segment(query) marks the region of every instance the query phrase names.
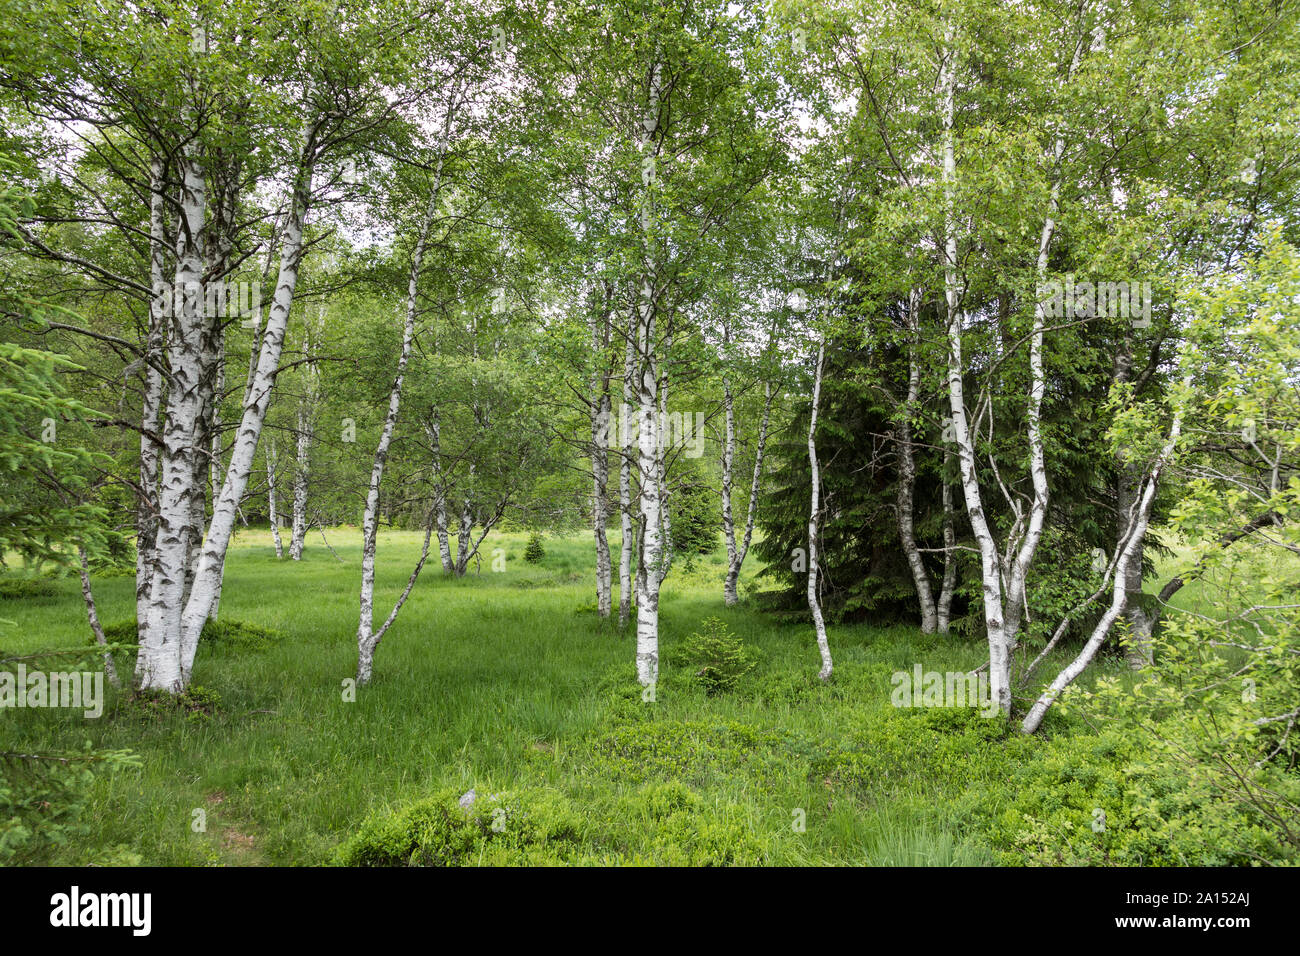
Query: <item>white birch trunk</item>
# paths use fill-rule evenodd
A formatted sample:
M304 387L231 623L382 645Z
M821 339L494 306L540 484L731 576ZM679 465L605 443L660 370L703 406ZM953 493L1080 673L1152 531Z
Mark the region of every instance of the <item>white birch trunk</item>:
M441 564L445 573L454 573L454 566L450 546L448 530L445 496L439 494L436 504L436 526L440 555Z
M402 343L395 377L390 392L387 414L374 456L363 522L363 550L359 621L357 633L358 653L357 683L363 685L371 679L374 651L381 636L373 631L373 604L376 545L380 486L399 412L403 382L413 344L418 306L418 284L428 237L437 208L441 174L441 159L438 174L425 209L417 242L411 261ZM425 548L427 555L428 539L426 534Z
M98 615L90 578L87 555L84 546L78 546L79 572L83 598L87 611L88 621L97 644L106 648L108 643ZM106 649L103 656L105 674L110 684L115 688L120 688L120 683L112 653Z
M807 598L813 622L822 665L818 675L822 681L827 681L832 674L833 664L819 598L819 566L818 547L819 543L820 473L815 439L823 371L825 344L819 342L814 378L808 438L808 448L811 480L810 511L808 526L808 569Z
M303 552L307 527L307 499L309 484L310 454L313 437L313 426L312 417L308 409L300 408L297 420L297 426L291 524L290 556L293 561L301 560Z
M359 648L360 652L358 667L358 684L368 683L372 676L374 655L379 644L396 619L418 580L428 556L433 526L431 519L426 524L421 554L413 570L403 591L396 602L392 610L381 626L372 634L366 644ZM364 680L360 677L364 673Z
M209 420L209 460L208 469L210 486L210 499L214 504L219 498L222 467L220 424L221 426L220 405L225 387L224 354L224 333L219 318L215 329L216 347L214 385L211 400ZM222 574L218 580L209 616L213 621L218 618L224 578L224 564Z
M637 349L641 360L636 392L639 414L638 459L642 480L639 499L642 534L642 573L638 576L636 658L638 682L644 687L657 684L659 658L658 649L658 607L663 555L660 462L662 457L657 410L658 366L656 351L656 297L650 247L652 240L649 228L643 228L645 257L637 316ZM654 137L658 129L662 76L662 66L656 61L650 71L648 104L642 123L638 146L643 158L655 161ZM653 209L653 198L648 188L643 194L643 224L648 225Z
M1035 702L1022 722L1021 729L1025 734L1032 734L1039 728L1048 710L1060 695L1083 671L1093 659L1116 621L1124 612L1129 596L1129 569L1140 557L1161 473L1173 454L1179 439L1183 417L1180 410L1174 417L1166 443L1148 475L1134 515L1132 531L1117 561L1112 587L1112 600L1080 652L1057 676Z
M951 451L945 450L943 472L941 476L941 489L943 513L944 569L941 589L936 608L937 631L942 634L948 634L950 629L951 607L957 578L955 519L955 511L951 484L948 479Z
M723 360L724 366L722 377L724 404L724 430L721 467L721 499L724 536L728 562L728 571L724 584L724 602L728 607L737 604L736 582L738 575L738 549L733 516L732 493L733 471L735 451L735 430L734 399L727 367L730 357L726 352L730 344L730 323L724 325L723 346Z
M202 172L189 150L177 160L181 172L180 213L176 239L177 254L168 348L169 370L159 492L158 525L146 627L141 634L137 670L141 689L180 693L186 684L182 635L193 495L203 487L195 487L197 438L202 407L202 351L204 298L200 286L204 265L202 244L205 226L206 188Z
M188 600L201 557L203 538L207 522L207 467L206 456L199 449L206 449L208 432L206 418L209 395L206 388L200 390L202 407L200 411L193 454L194 473L190 502L189 524L187 530L188 543L182 604ZM206 355L203 362L206 366Z
M909 349L909 372L907 396L899 426L899 486L896 505L901 546L911 570L921 612L921 625L923 633L934 633L938 627L938 614L934 599L932 585L916 542L914 524L915 463L913 437L913 424L916 406L920 395L920 367L917 355L920 327L919 309L921 297L915 290L910 298L909 310L912 338Z
M457 539L457 550L454 570L457 577L461 577L465 575L471 555L472 533L474 525L474 519L471 500L468 495L463 502L459 520Z
M307 529L307 504L310 481L310 456L314 438L315 410L319 397L319 373L315 361L317 338L323 329L324 309L323 304L318 311L316 327L307 326L304 337L305 378L306 382L303 397L298 409L297 420L290 556L293 561L301 560Z
M183 650L184 678L188 682L203 623L207 618L219 583L239 504L245 492L279 364L303 250L303 221L307 211L315 145L315 131L313 127L304 146L294 183L284 235L276 288L263 333L256 371L248 393L219 500L215 503L201 562L183 618Z
M738 580L751 543L755 522L773 399L773 388L770 380L764 381L764 403L760 423L742 541L736 544L731 499L732 493L735 447L734 402L728 377L724 375L725 429L724 442L723 483L724 532L726 536L728 559L728 569L724 584L724 603L729 607L738 603ZM776 346L776 329L774 325L765 350L770 353Z
M671 534L671 514L668 506L670 493L667 481L667 443L668 428L667 405L668 389L667 370L659 377L658 394L658 426L656 464L656 479L659 497L661 556L659 563L658 580L661 584L670 571L675 552ZM665 351L671 351L672 339L670 332L665 338Z
M943 156L942 179L945 205L944 242L944 275L948 346L948 386L954 438L958 451L964 497L971 526L980 553L985 625L990 657L990 691L1003 713L1009 715L1011 710L1010 655L1005 628L1001 558L984 512L976 468L974 441L970 431L964 402L962 343L963 313L960 306L962 295L957 276L957 250L954 198L956 172L954 143L955 93L955 53L949 44L940 79L943 102Z
M634 451L631 435L632 431L628 416L635 399L636 341L634 329L629 329L626 342L623 387L623 400L620 410L620 430L622 441L620 460L620 524L621 530L619 627L627 626L634 603L633 573L634 537L632 515L632 474Z
M151 163L150 192L150 277L153 296L150 305L149 322L144 359L137 522L136 611L138 642L147 644L149 600L151 595L157 531L159 466L159 445L156 437L159 431L163 393L162 363L166 329L171 313L172 300L165 276L166 260L165 191L164 166L159 159ZM137 685L143 675L142 665L147 662L146 654L137 655L135 679Z
M1007 575L1006 611L1005 619L1008 643L1014 648L1025 603L1027 576L1040 540L1049 502L1049 493L1041 432L1041 410L1046 385L1043 358L1044 332L1046 322L1045 303L1036 295L1029 360L1030 370L1030 393L1026 415L1026 428L1029 446L1031 479L1034 492L1025 532ZM1060 178L1052 184L1048 214L1041 229L1035 274L1039 289L1043 289L1060 200ZM1064 140L1058 136L1054 149L1054 166L1059 164L1063 152Z
M283 547L279 527L279 520L277 503L275 443L273 437L269 442L266 457L266 463L268 482L268 504L270 515L270 524L277 560L283 559Z
M751 544L761 487L762 471L769 428L773 394L771 381L764 384L765 395L752 477L743 538L737 552L734 564L729 564L728 573L724 585L724 596L728 604L735 604L738 599L737 588L739 575Z
M442 460L440 442L440 420L438 411L434 409L426 429L430 441L432 460L431 465L434 494L434 519L443 573L453 573L454 567L449 541L446 504L447 492L442 470Z
M612 601L612 579L611 556L607 533L608 511L609 439L611 404L604 337L609 318L608 295L603 314L593 317L591 332L592 338L592 356L595 363L591 386L591 455L593 480L592 517L597 559L596 575L598 616L603 619L610 618Z
M204 418L207 442L206 453L206 493L213 506L219 498L222 474L221 404L225 388L225 308L215 308L209 311L205 355L206 408ZM216 208L216 236L211 248L213 252L207 275L221 285L221 302L230 301L225 293L234 242L235 218L237 214L237 186L240 162L223 169L225 176L219 187ZM209 610L209 617L214 620L218 617L224 576L224 563ZM199 520L196 538L201 547L206 516L195 514ZM196 570L200 558L196 553L193 557ZM216 305L212 298L206 298L210 304Z

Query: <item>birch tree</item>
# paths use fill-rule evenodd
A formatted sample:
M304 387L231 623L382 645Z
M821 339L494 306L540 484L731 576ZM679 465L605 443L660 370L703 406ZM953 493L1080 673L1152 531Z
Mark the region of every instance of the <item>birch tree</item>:
M610 369L602 358L609 355L613 296L612 285L607 282L603 284L600 307L592 311L591 321L591 351L596 360L593 367L590 395L592 482L592 521L596 547L597 614L602 618L610 618L612 607L612 573L611 554L607 534L609 511L609 452L611 421Z
M635 338L638 367L635 393L638 411L638 465L642 480L640 492L641 566L648 571L640 576L637 597L636 657L638 680L642 686L653 686L658 680L658 606L663 554L660 468L662 463L657 394L659 384L656 273L653 263L648 259L643 263ZM664 67L656 54L649 68L646 102L637 144L643 162L653 169L658 161L659 145L655 137L659 130ZM653 196L648 183L643 194L641 216L648 256L652 241L651 229L655 213Z
M772 379L774 358L779 349L778 328L779 317L774 316L759 358L760 374L763 384L763 399L754 448L754 462L744 518L743 530L738 542L733 511L733 489L737 442L736 403L731 369L734 359L729 349L732 339L732 323L730 315L724 318L722 348L723 427L721 466L721 493L723 528L728 567L724 582L724 604L734 606L738 601L737 589L739 576L751 544L761 490L763 468L774 397Z
M816 429L820 400L825 351L825 343L823 339L818 344L814 373L810 411L810 422L807 442L811 481L811 499L808 526L807 597L822 665L818 675L822 681L828 681L834 669L821 608L819 593L819 576L818 533L820 510L820 471L816 443Z
M315 433L317 406L320 396L320 372L315 360L324 326L324 306L318 310L316 324L305 323L303 352L305 362L303 394L297 409L295 436L295 465L294 469L290 553L291 559L297 561L302 558L307 528L307 501L310 485L311 452Z
M418 307L418 288L426 247L437 210L445 148L441 152L439 163L419 227L419 234L412 254L402 338L395 376L389 395L387 413L374 455L362 527L363 539L360 615L357 636L359 656L356 682L362 685L368 683L372 673L374 652L382 633L373 631L373 601L379 489L400 407L402 387L414 340ZM429 535L427 532L420 562L421 567L429 547ZM446 122L450 125L451 108Z
M923 633L932 633L939 629L939 613L929 575L917 544L914 527L914 498L916 469L914 449L913 424L920 395L921 375L919 348L921 291L916 289L910 297L907 311L910 337L908 344L908 386L899 427L899 485L896 510L902 548L909 564L921 609L921 625ZM951 567L952 555L945 552L945 568ZM945 548L951 546L945 539Z
M276 459L274 438L269 441L266 457L266 462L268 489L268 507L271 531L277 559L283 559L283 548L279 525L280 525L277 503L276 472Z

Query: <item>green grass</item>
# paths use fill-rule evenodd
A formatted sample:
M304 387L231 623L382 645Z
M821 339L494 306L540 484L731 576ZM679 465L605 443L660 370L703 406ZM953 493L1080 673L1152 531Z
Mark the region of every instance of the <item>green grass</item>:
M200 648L194 683L220 697L214 715L157 714L116 698L98 721L61 711L0 711L0 726L25 747L128 747L143 757L143 767L96 778L90 806L93 840L65 850L67 863L91 860L106 847L125 846L150 864L320 864L370 816L442 793L556 793L584 823L583 860L595 862L729 862L941 865L991 863L988 828L1012 797L1007 775L1047 745L1006 732L1001 723L890 707L890 673L920 662L929 670L970 669L985 660L984 642L923 635L913 628L831 627L836 677L823 687L810 626L776 624L746 601L727 609L720 598L724 561L719 553L675 569L665 584L661 607L661 680L655 703L643 703L633 677L633 634L596 618L590 538L547 538L541 564L525 563L526 534L495 534L483 546L482 572L456 580L431 564L377 653L375 681L346 703L343 682L354 674L360 542L355 528L330 532L342 564L315 539L300 562L276 560L267 531L245 531L230 550L219 617L282 631L283 639L263 648L225 641ZM58 594L3 600L0 646L10 653L81 644L89 637L77 581L58 580ZM709 696L674 661L674 650L706 617L720 617L756 653L758 664L731 692ZM418 553L418 535L392 530L380 536L376 618L387 615ZM133 616L133 577L96 580L101 619L110 624ZM652 810L663 786L688 787L691 805L667 816ZM491 572L494 547L508 554L504 573ZM198 809L206 811L206 833L190 826ZM799 810L806 822L804 833L792 827ZM743 586L754 588L752 560Z

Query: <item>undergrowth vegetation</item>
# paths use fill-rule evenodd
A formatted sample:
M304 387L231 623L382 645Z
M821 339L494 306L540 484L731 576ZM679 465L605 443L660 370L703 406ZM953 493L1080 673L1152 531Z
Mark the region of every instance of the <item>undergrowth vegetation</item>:
M354 664L356 534L331 533L343 562L311 548L300 565L276 561L265 533L246 533L232 551L220 619L206 630L191 693L182 707L111 690L103 718L91 721L64 711L7 711L4 749L134 751L131 761L82 766L59 777L59 810L19 800L11 783L0 800L0 860L31 862L189 864L495 865L1108 864L1246 863L1285 860L1290 852L1248 805L1209 797L1135 734L1094 723L1088 706L1054 709L1042 736L1029 738L979 710L891 706L891 674L920 663L928 670L968 671L983 663L983 642L900 627L841 626L830 629L838 664L830 684L816 680L817 655L809 626L775 621L748 602L720 609L723 557L711 553L666 580L663 604L664 666L651 700L635 682L630 633L601 623L589 609L588 541L580 537L551 539L543 567L525 560L527 535L497 534L490 543L507 554L506 572L424 577L386 642L373 686L348 692ZM87 630L75 580L54 580L58 592L5 601L6 643L19 652L85 643ZM404 583L403 562L419 547L416 535L392 531L381 540L380 595L395 595ZM1128 694L1135 680L1117 653L1098 660L1084 687ZM128 617L134 597L130 578L97 581L101 610L111 621ZM130 635L127 621L106 628L110 641ZM130 655L119 651L121 674L130 675Z

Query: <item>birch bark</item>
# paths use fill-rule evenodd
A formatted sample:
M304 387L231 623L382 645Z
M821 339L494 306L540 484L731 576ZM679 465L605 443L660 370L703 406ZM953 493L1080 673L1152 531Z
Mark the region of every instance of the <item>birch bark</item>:
M87 555L84 546L78 546L79 574L83 598L87 611L88 622L98 645L106 647L107 639L99 618L91 584ZM120 683L112 653L106 649L103 656L105 674L110 684L115 688L120 688Z
M1181 431L1182 415L1181 410L1175 413L1168 436L1159 456L1147 475L1137 502L1131 533L1118 559L1112 586L1112 600L1078 655L1065 667L1042 693L1023 720L1021 728L1024 733L1032 734L1039 728L1048 710L1060 695L1083 671L1093 659L1115 622L1125 611L1129 594L1129 570L1141 552L1161 474L1177 446Z
M215 503L198 573L183 615L183 653L184 679L188 681L203 624L207 617L219 583L239 504L246 489L277 371L303 252L303 223L307 212L316 150L317 127L311 126L308 131L294 177L275 291L263 334L256 372L244 407L219 500Z
M738 550L733 516L732 497L733 468L736 442L735 431L734 398L731 387L730 375L727 369L730 357L727 353L730 343L730 325L724 325L723 344L723 368L722 377L724 408L724 429L721 468L721 499L724 536L728 562L728 572L724 585L724 602L728 607L737 604L736 583L738 564Z
M440 156L438 168L421 223L420 232L411 260L402 344L395 377L390 393L387 414L374 456L363 522L363 545L359 624L357 632L358 654L357 684L364 685L371 679L374 651L382 634L373 632L373 605L376 545L380 486L399 412L403 382L414 340L416 318L418 311L418 285L429 234L435 217L439 198L444 151ZM420 562L421 568L427 552L429 535L425 534L425 551Z
M950 631L951 606L957 578L956 551L955 510L951 483L948 477L950 473L951 451L945 449L943 472L941 476L941 489L943 514L944 568L941 590L936 608L936 624L938 633L946 634Z
M312 445L314 441L315 411L319 397L319 371L315 362L319 336L323 332L324 310L323 304L317 314L317 322L314 328L308 323L304 336L305 380L304 394L297 413L297 420L290 556L293 561L301 560L307 529L307 502L310 483L310 462Z
M920 366L918 355L920 324L919 312L921 297L919 291L913 291L909 301L909 319L910 327L908 392L899 426L898 452L899 456L899 485L896 506L901 545L911 570L920 607L922 633L934 633L938 627L938 614L929 573L926 569L916 542L914 524L915 461L913 435L913 424L920 395Z
M1040 541L1049 501L1049 493L1041 429L1041 412L1046 383L1043 356L1046 304L1040 296L1036 296L1029 360L1030 374L1030 393L1026 417L1026 428L1030 454L1030 474L1034 493L1026 528L1008 573L1005 618L1009 650L1014 649L1025 601L1027 575ZM1059 133L1054 142L1052 161L1054 179L1051 188L1048 211L1041 230L1035 270L1037 288L1042 289L1045 284L1050 251L1057 225L1056 218L1059 214L1061 185L1058 172L1064 149L1064 139ZM1070 74L1076 70L1080 47L1076 46ZM1008 551L1014 544L1008 541Z
M735 450L734 401L730 387L729 377L724 373L725 426L723 464L723 501L724 523L728 557L728 570L724 583L724 603L729 607L738 603L738 579L750 546L755 522L773 398L773 388L770 380L764 381L764 402L757 441L742 541L737 546L732 515L732 474ZM770 353L776 345L776 333L774 325L764 352Z
M273 437L269 442L266 457L266 463L268 483L268 504L270 515L270 524L277 559L283 559L283 547L279 527L279 519L277 503L275 443Z
M472 533L474 525L474 518L471 497L467 494L462 503L457 536L457 549L454 569L457 577L463 577L467 571L468 562L471 556ZM471 466L471 479L473 470Z
M822 662L818 677L823 681L827 681L833 672L833 663L819 599L819 543L820 475L816 444L816 432L823 372L825 344L819 342L814 378L808 438L808 450L811 476L810 511L808 526L808 568L807 599L815 630L817 644Z
M434 494L434 518L442 568L445 574L453 572L454 568L449 541L446 504L447 500L447 490L442 468L442 459L440 443L440 418L436 407L432 412L426 430L430 443L432 460L431 465Z
M169 374L160 469L158 520L146 629L141 633L137 669L141 689L179 693L185 686L182 627L195 474L195 447L202 404L202 347L204 298L201 288L204 260L202 244L206 222L206 184L191 145L178 159L181 182L179 200L180 212L176 238L176 265L168 342Z
M171 313L172 297L165 276L167 245L165 218L167 186L163 161L156 159L151 162L150 187L150 274L152 294L144 360L140 447L139 488L137 502L136 610L138 642L147 645L149 603L154 569L158 513L159 451L159 431L163 393L163 352L165 345L165 334ZM137 656L135 680L139 684L147 658L143 652Z
M208 271L209 280L219 283L217 290L221 307L210 309L208 331L210 347L205 379L210 385L206 398L205 426L207 439L206 466L210 502L215 506L220 494L222 466L221 406L225 390L225 320L230 311L232 299L228 278L232 265L238 203L238 184L242 162L236 161L224 163L219 181L217 210L217 228L213 247L215 253ZM217 581L209 615L214 620L218 617L224 576L224 562L221 575ZM236 311L246 299L242 294L235 293L234 300ZM204 521L200 516L198 539L201 545ZM207 296L211 304L215 296Z
M964 315L961 308L962 290L958 281L955 200L954 196L956 172L954 140L955 101L955 53L950 42L940 72L940 86L943 104L942 177L944 204L944 276L948 348L948 387L954 439L957 446L963 492L969 518L980 555L985 626L990 658L990 692L1004 714L1011 714L1010 656L1005 625L1001 558L984 511L976 467L975 450L966 412L963 382L962 333Z
M650 263L652 235L649 223L653 215L653 195L648 187L643 193L642 221L645 256L637 318L637 348L640 366L637 382L637 398L639 414L638 459L642 480L639 499L642 534L642 572L638 578L636 657L638 680L643 687L658 683L658 606L663 554L660 473L661 450L656 390L660 381L656 349L656 302L655 275ZM643 158L653 163L656 159L654 139L659 127L662 86L662 65L656 61L650 68L648 104L642 123L638 146Z
M626 336L622 403L620 407L620 427L621 443L619 492L620 496L620 526L621 530L619 627L627 626L634 603L633 573L634 537L632 514L632 471L634 463L633 428L628 416L635 400L636 356L637 347L634 328L630 328Z
M660 585L670 571L675 552L671 532L671 515L669 507L670 491L667 478L669 435L667 407L668 403L668 378L666 366L661 365L657 394L658 426L655 480L658 488L660 523L660 556L657 578ZM672 336L670 331L664 338L665 352L671 354Z
M606 361L608 346L608 327L610 311L610 290L606 286L604 307L599 314L593 312L591 327L591 344L594 367L591 385L591 455L593 482L592 517L597 559L596 575L598 616L603 619L610 618L612 599L612 579L611 556L607 533L608 511L609 445L611 402L609 387L610 375Z

